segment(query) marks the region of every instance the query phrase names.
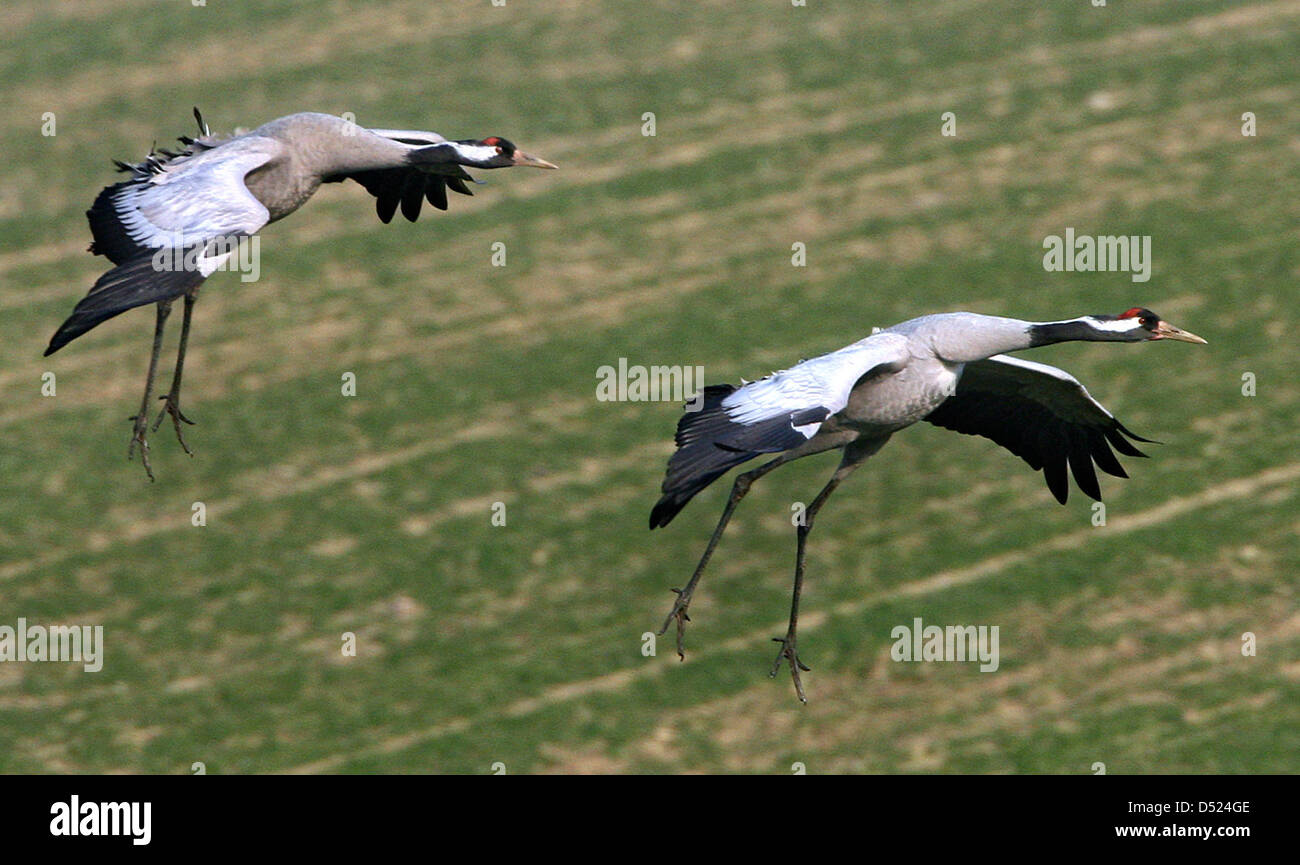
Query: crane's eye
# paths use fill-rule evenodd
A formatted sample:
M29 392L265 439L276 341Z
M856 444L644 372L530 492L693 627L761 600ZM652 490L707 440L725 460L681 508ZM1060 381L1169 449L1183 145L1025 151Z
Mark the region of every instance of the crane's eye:
M1148 327L1153 326L1155 322L1152 318L1148 316L1144 316L1139 319L1141 326Z

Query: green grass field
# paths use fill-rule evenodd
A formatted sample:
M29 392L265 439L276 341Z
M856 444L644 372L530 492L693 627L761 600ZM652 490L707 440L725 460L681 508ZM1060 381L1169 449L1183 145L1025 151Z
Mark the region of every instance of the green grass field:
M963 1L893 4L624 0L262 3L8 2L3 6L0 239L0 623L103 624L104 670L57 663L0 663L0 770L8 772L295 772L598 772L818 772L1090 773L1293 772L1300 770L1300 517L1296 361L1300 2ZM597 367L618 363L703 365L709 382L754 378L921 313L962 309L1040 320L1122 310L1145 304L1211 344L1063 345L1027 355L1068 369L1133 430L1165 443L1126 463L1132 480L1103 477L1108 523L1098 528L1081 493L1058 507L1038 475L994 444L924 425L904 432L839 491L812 533L800 644L810 705L795 701L788 675L766 676L786 620L794 542L789 505L815 495L837 458L810 458L765 478L740 508L694 602L685 664L666 638L645 658L641 635L658 627L710 534L730 482L705 491L664 531L646 531L680 406L596 401ZM561 165L560 172L479 172L486 184L442 214L382 226L359 185L332 186L262 237L261 281L214 276L198 303L185 387L192 460L165 429L153 436L154 485L124 455L147 359L152 313L132 310L45 360L46 340L106 266L88 254L85 209L122 160L190 131L193 104L223 133L301 109L353 113L364 126L435 129L454 139L500 134ZM891 629L913 621L1000 626L1001 669L890 661ZM1071 226L1079 233L1151 235L1153 276L1044 272L1042 240ZM956 113L957 137L940 136L942 112ZM490 266L493 243L507 244L507 267ZM807 267L791 266L792 243L807 244ZM342 373L356 373L357 396L340 395ZM341 655L342 633L357 635L357 657ZM1242 633L1256 634L1258 656L1241 655ZM57 396L41 396L44 372L57 374ZM1242 113L1256 114L1258 135L1242 136ZM206 505L207 526L191 526L192 503ZM57 136L41 136L43 113L56 115ZM657 135L641 135L643 113L656 113Z

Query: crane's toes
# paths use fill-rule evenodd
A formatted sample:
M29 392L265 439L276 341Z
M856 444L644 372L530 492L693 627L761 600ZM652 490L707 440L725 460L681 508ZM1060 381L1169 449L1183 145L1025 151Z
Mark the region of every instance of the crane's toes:
M782 644L770 673L771 678L778 674L783 659L789 661L793 681L797 696L801 702L808 703L801 681L800 672L809 672L810 668L801 662L797 653L795 636L792 632L785 637L773 638L774 641Z
M165 405L152 426L152 431L157 432L165 416L171 415L178 440L186 454L192 457L193 453L184 438L181 424L194 425L194 421L185 416L177 403L171 399L170 395L164 394L159 398L165 401Z
M677 628L677 653L680 660L684 661L684 642L685 624L691 620L687 611L691 597L681 589L673 588L678 597L664 623L661 629L657 632L658 637L664 635L675 621Z
M128 448L128 460L133 459L137 444L139 447L143 466L150 482L154 482L155 478L151 468L149 456L149 445L147 439L147 419L141 415L130 418L134 423L133 432Z

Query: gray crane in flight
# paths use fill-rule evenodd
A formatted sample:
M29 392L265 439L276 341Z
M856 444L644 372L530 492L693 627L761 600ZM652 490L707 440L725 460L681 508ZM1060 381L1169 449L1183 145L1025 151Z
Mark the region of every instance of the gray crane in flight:
M282 117L227 140L213 137L196 108L199 137L180 136L181 150L156 150L138 164L115 163L131 178L103 189L87 213L93 237L89 252L105 256L116 266L101 276L53 336L45 353L46 357L104 321L138 305L157 304L152 352L140 411L134 418L128 458L139 445L146 474L153 480L148 451L148 412L166 321L175 299L184 298L183 321L173 379L153 430L170 414L180 445L191 456L180 425L192 423L180 410L180 388L193 308L200 286L213 272L227 267L242 241L300 208L325 183L355 180L375 197L379 220L388 224L399 207L406 220L416 221L424 201L443 211L447 206L447 189L470 196L468 167L485 169L521 166L554 169L554 164L526 153L503 137L450 141L431 131L365 129L343 118L319 113L298 113Z
M678 596L659 634L676 622L678 655L684 659L684 636L689 606L701 576L734 511L754 482L783 464L811 455L840 448L843 456L834 474L806 509L796 528L796 561L789 625L770 675L776 675L783 660L789 664L797 696L806 703L796 639L806 542L817 514L840 483L902 429L922 420L960 433L987 437L1043 472L1050 491L1064 505L1068 495L1067 464L1082 492L1100 501L1100 489L1094 465L1113 476L1128 477L1110 447L1127 456L1145 457L1128 439L1150 442L1127 429L1072 376L1054 367L1003 354L1066 341L1138 342L1168 339L1204 344L1206 340L1171 325L1146 308L1134 307L1119 315L1088 315L1061 321L1035 322L963 312L927 315L894 325L835 352L810 359L756 382L705 387L700 404L690 406L677 425L676 450L669 460L661 497L650 514L650 529L667 526L692 497L734 467L766 453L778 456L737 476L720 519L691 578Z

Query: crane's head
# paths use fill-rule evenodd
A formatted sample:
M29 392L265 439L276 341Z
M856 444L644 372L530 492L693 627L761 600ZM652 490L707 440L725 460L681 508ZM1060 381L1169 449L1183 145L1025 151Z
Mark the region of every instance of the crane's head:
M1134 307L1115 317L1103 316L1094 317L1101 320L1101 327L1109 332L1123 334L1120 338L1126 341L1144 341L1168 339L1200 344L1206 344L1206 340L1196 335L1176 327L1161 319L1157 314L1146 308Z
M1029 329L1030 345L1037 346L1068 341L1110 341L1133 342L1168 339L1201 344L1205 344L1207 340L1176 327L1163 320L1155 313L1145 307L1133 307L1119 315L1088 315L1068 320L1030 325Z
M510 141L501 137L491 136L481 140L465 140L450 142L456 146L459 157L457 161L463 165L487 169L519 166L549 169L554 169L558 166L520 150Z

